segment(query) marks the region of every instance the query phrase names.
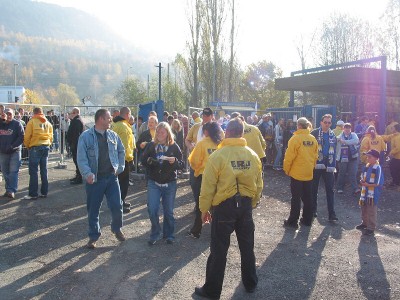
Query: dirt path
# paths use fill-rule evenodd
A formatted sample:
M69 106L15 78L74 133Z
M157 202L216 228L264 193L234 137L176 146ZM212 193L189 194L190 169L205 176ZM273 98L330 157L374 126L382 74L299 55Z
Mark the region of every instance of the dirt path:
M0 299L198 299L193 293L194 287L204 283L206 261L209 253L210 227L206 225L199 240L185 236L194 219L192 196L187 180L180 180L175 210L177 242L173 245L163 243L150 247L146 243L149 233L150 223L147 215L145 182L137 182L130 188L128 201L132 204L132 212L124 217L124 231L128 239L120 244L110 232L110 216L104 201L101 215L102 235L95 250L89 250L84 247L87 241L87 224L84 185L71 186L68 180L74 174L72 165L70 161L66 170L51 168L49 172L50 185L48 198L29 202L21 199L27 192L28 176L27 169L21 172L19 193L13 202L0 198ZM363 237L354 227L361 222L356 197L344 194L337 196L335 208L340 221L333 225L327 221L326 201L323 188L320 192L318 217L311 228L303 227L296 231L282 227L283 220L288 216L290 200L289 179L280 172L268 170L265 176L264 197L261 204L254 212L256 227L255 247L259 278L259 286L254 294L246 294L240 280L240 258L236 238L232 236L221 299L400 299L399 255L400 251L400 209L399 192L385 189L378 214L379 228L374 237Z

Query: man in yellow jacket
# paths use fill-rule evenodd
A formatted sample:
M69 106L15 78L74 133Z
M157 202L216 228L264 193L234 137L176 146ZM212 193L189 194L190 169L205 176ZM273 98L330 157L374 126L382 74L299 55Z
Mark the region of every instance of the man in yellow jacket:
M43 114L42 108L36 107L33 111L33 116L26 126L24 141L24 145L29 151L29 173L30 177L29 184L29 194L23 198L29 200L34 200L38 198L46 198L48 193L48 182L47 165L50 146L53 141L53 127ZM41 193L38 195L38 167L40 164L41 188Z
M260 130L256 126L246 123L243 116L241 116L239 112L235 112L231 114L231 118L240 117L244 124L244 134L243 136L247 143L247 146L251 148L258 155L261 160L266 156L265 151L266 147L266 143L262 135Z
M304 117L298 119L297 124L297 130L289 141L283 164L283 170L291 179L291 192L292 196L291 201L291 208L289 218L284 221L284 225L288 227L298 228L298 220L300 215L301 201L303 202L303 213L300 222L304 225L311 226L313 217L312 196L312 186L313 172L318 156L318 143L315 137L310 134L309 128L311 128L311 123Z
M390 158L389 166L392 179L390 186L395 187L400 191L400 124L394 124L393 129L394 133L389 135L381 136L383 137L385 141L389 141L391 143L391 147L390 151L388 155Z
M206 277L205 284L201 287L196 287L195 292L199 296L218 299L221 293L230 238L231 234L235 230L241 255L241 267L242 281L247 292L253 293L259 281L256 272L254 249L254 224L252 216L252 210L259 200L263 185L261 173L261 163L257 154L246 145L246 141L243 137L244 125L241 119L235 117L227 124L225 138L219 145L217 150L211 154L204 170L200 196L200 207L203 222L208 222L211 218L209 212L212 207L211 241L210 248L210 255L207 262Z
M120 110L120 114L113 119L113 123L112 130L116 132L120 138L125 149L125 167L123 172L118 175L118 178L120 186L121 198L123 202L123 213L130 213L130 203L125 201L128 192L129 182L129 177L130 165L132 165L134 157L134 152L136 145L135 139L132 130L132 128L129 122L131 115L131 110L127 107L122 107Z

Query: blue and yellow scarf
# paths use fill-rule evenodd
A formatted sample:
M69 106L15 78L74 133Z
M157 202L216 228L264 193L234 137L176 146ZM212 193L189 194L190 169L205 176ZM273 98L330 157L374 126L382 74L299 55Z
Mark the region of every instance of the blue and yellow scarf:
M335 168L336 158L335 160L336 153L335 155L336 149L337 139L333 131L329 129L329 139L328 137L329 146L328 157L324 157L323 152L324 139L323 136L323 132L320 127L318 130L317 140L318 142L318 158L315 169L326 169L326 172L330 172L332 173L336 172L336 166Z

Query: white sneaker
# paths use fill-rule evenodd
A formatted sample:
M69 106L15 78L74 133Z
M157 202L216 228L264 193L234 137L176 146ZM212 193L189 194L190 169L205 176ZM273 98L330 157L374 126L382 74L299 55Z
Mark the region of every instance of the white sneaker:
M343 194L343 190L337 190L338 195L339 194Z
M25 200L35 200L39 198L37 196L35 197L27 195L22 198Z

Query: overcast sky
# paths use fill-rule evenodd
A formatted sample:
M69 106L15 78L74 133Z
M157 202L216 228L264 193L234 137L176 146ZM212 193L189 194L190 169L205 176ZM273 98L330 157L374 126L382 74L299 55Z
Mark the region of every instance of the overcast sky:
M383 13L388 0L336 0L332 1L314 0L282 0L278 1L256 0L236 0L238 24L237 49L237 58L243 67L251 63L263 60L271 61L283 70L285 75L289 75L290 71L301 69L300 62L295 48L302 36L309 41L325 19L334 12L342 12L371 21L376 22ZM186 7L187 0L121 0L105 1L79 0L39 0L43 2L53 3L63 6L80 9L94 15L111 26L118 33L138 46L159 54L163 56L170 56L172 61L176 53L183 53L185 49L185 44L189 37L187 27Z

